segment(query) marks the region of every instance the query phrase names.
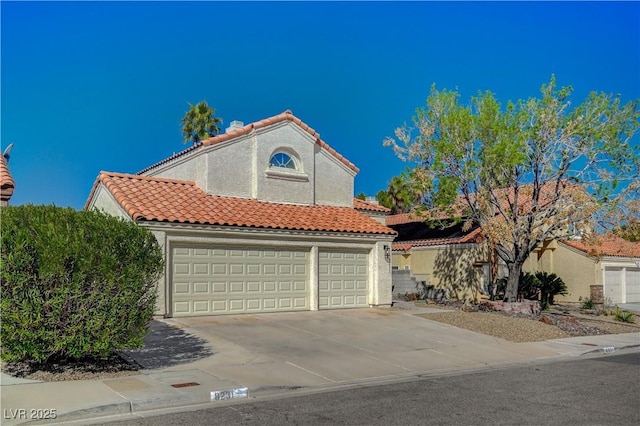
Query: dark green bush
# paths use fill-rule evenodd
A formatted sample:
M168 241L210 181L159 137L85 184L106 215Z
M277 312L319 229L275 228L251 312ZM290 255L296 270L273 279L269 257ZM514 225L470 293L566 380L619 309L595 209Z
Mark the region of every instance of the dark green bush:
M0 355L4 360L45 362L53 360L108 356L112 351L141 346L150 320L155 309L156 282L163 268L162 254L153 234L135 224L97 212L78 211L52 206L28 206L4 207L0 210L2 223L0 276L1 284L0 304L2 348Z
M530 300L537 300L540 293L539 284L540 284L538 278L534 275L530 273L526 272L521 272L519 279L518 289L518 293L525 299Z
M540 294L541 298L540 297L541 306L544 307L554 304L554 297L557 295L567 295L567 288L563 280L553 273L541 272L536 272L535 276L539 283Z

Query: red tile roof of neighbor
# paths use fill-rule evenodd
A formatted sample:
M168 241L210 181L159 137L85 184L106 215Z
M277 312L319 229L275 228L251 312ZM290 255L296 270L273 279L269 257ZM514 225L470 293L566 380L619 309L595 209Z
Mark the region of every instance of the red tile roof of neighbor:
M103 185L133 220L196 224L203 224L257 228L377 234L394 235L395 231L351 207L341 207L318 205L313 206L264 202L250 199L209 195L203 191L192 181L178 180L117 173L101 172L94 185L89 200L93 198L99 184ZM88 201L84 208L90 207Z
M601 257L599 256L631 257L640 258L640 242L631 242L615 236L599 236L594 244L589 244L581 240L571 240L563 241L564 244L586 253L592 256Z
M358 198L354 198L354 202L353 207L358 210L375 211L375 212L388 213L391 211L389 208L382 206L378 204L365 201Z
M437 238L418 240L405 241L392 243L392 251L407 251L414 247L438 246L443 245L453 245L458 244L478 242L482 241L481 227L477 227L468 233L462 236L447 238Z
M15 187L15 182L8 168L6 160L4 156L0 155L0 199L3 201L8 201L13 194Z
M321 139L319 134L312 128L295 116L289 109L280 114L252 123L243 126L243 127L231 130L227 132L201 141L193 146L171 156L142 170L137 174L143 174L159 166L167 163L190 152L197 150L203 147L219 144L235 138L249 134L251 131L263 128L284 121L290 121L296 124L310 135L315 138L318 145L337 159L354 172L358 174L359 169Z
M404 224L408 223L419 222L423 222L427 218L422 217L415 213L411 212L407 213L404 213L386 216L385 221L387 226Z

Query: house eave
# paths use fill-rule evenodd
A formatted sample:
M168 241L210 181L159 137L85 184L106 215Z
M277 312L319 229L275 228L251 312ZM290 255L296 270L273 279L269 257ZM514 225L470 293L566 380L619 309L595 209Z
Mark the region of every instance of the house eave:
M150 221L138 219L136 221L139 225L149 229L167 232L184 232L209 234L214 233L222 235L226 234L233 235L237 235L240 233L244 235L263 236L267 237L278 236L284 238L302 238L307 239L311 237L315 238L356 239L372 240L390 242L395 238L396 235L386 234L351 232L317 231L251 227L214 225Z

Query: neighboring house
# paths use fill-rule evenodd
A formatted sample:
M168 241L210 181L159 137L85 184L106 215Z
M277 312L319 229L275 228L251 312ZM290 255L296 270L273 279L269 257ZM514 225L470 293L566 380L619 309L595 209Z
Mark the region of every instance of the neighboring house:
M392 263L395 294L420 291L427 286L444 290L447 298L464 300L469 299L478 300L491 280L490 269L489 251L478 226L465 232L462 224L454 224L446 228L432 227L421 218L411 213L387 216L386 224L399 233L392 246L393 253ZM402 276L408 272L415 282L413 286Z
M532 254L525 266L525 270L532 271L540 270L554 273L562 279L567 286L568 294L564 296L557 296L556 301L578 302L590 297L600 303L605 301L611 303L640 303L640 242L630 242L618 237L608 236L600 236L596 244L589 244L579 239L551 242Z
M8 165L8 161L3 154L0 158L0 206L7 206L14 192L15 188L15 182L9 170Z
M158 282L159 296L157 314L169 317L245 313L297 311L391 305L390 245L396 233L379 221L386 211L383 207L353 199L356 167L324 142L315 131L287 110L282 114L247 125L234 121L225 133L203 141L147 168L137 174L100 173L84 208L101 210L135 222L153 232L163 250L166 263L164 276Z
M487 285L493 280L488 248L478 226L464 233L460 224L444 229L432 228L416 215L408 213L388 216L386 221L387 225L399 233L393 244L392 268L395 294L420 290L423 283L446 291L447 297L462 300L468 299L477 300L482 292L487 292ZM559 302L579 302L590 296L599 302L606 301L613 303L640 303L640 243L627 242L621 238L601 236L599 245L589 245L580 239L558 240L547 241L531 253L523 267L523 271L534 273L538 271L553 273L562 278L567 286L567 295L554 298ZM505 277L508 273L500 260L498 277ZM408 273L413 280L413 285L402 276Z

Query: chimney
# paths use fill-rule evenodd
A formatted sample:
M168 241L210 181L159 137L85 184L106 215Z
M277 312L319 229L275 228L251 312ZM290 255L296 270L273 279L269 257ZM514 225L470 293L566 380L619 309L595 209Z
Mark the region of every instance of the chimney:
M373 204L379 205L379 203L375 196L366 196L365 199L365 201Z
M230 124L228 128L226 128L225 132L228 133L234 130L242 128L244 125L244 123L242 121L234 120L230 122Z

